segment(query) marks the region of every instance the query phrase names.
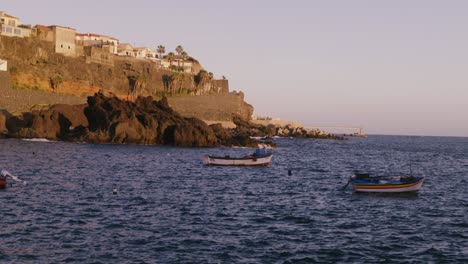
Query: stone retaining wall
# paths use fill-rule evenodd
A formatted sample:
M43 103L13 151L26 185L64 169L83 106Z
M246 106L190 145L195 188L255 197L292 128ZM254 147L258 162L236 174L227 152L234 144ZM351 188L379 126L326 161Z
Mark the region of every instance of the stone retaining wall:
M86 98L82 97L70 96L48 93L46 92L22 89L12 89L8 72L0 72L0 110L7 110L8 112L17 114L23 112L29 111L33 108L39 106L45 106L55 104L69 104L73 105L86 103Z
M196 117L203 120L212 121L232 121L232 115L234 114L238 115L247 120L249 120L253 112L253 107L245 102L243 98L244 98L242 93L233 93L208 95L204 96L192 96L168 98L169 104L174 110L187 117Z

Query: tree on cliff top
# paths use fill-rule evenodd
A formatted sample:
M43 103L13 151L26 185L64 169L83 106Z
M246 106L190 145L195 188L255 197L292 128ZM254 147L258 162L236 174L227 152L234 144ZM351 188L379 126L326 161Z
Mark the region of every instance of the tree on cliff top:
M181 71L184 71L183 65L184 67L185 62L188 58L188 53L186 51L182 51L184 52L181 52L180 57L182 61L182 66Z
M171 67L172 65L172 63L175 59L175 54L173 52L169 52L167 56L166 57L167 61L168 60L170 64Z
M181 54L184 50L182 46L180 45L178 45L175 50L176 50L177 53L180 57Z
M165 47L163 45L159 45L158 47L157 45L157 52L159 53L159 57L160 59L162 58L162 54L166 53L165 52Z
M178 55L178 66L180 69L180 65L181 55L183 51L184 53L184 50L182 46L180 45L178 45L175 50L176 50L176 51Z

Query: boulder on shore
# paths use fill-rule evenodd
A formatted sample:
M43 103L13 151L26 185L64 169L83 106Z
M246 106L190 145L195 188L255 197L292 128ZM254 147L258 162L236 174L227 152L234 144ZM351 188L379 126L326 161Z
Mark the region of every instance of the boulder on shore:
M257 124L244 120L238 116L234 116L233 120L236 125L237 134L245 134L252 137L272 137L277 136L282 137L305 138L315 138L328 139L343 140L345 137L338 136L332 133L330 133L316 129L309 129L301 127L297 127L290 125L280 126L276 126L271 124L267 126Z

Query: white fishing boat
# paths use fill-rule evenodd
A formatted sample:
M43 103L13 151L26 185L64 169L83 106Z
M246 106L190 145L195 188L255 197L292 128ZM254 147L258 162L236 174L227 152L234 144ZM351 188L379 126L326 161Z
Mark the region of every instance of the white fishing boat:
M266 152L265 149L257 149L254 154L241 157L237 157L223 156L225 157L205 155L204 160L204 165L225 166L268 166L272 158L273 154L270 152Z
M368 174L357 174L349 180L353 182L355 192L363 192L386 193L395 193L412 192L416 192L420 190L424 181L425 177L406 176L386 177L373 177Z

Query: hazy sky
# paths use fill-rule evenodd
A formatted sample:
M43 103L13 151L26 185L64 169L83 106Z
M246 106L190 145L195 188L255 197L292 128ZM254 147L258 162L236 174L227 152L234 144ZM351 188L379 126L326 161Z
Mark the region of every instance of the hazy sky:
M383 134L468 136L468 0L391 0L253 1L188 0L168 1L134 0L130 1L98 1L94 0L64 1L43 0L39 1L13 0L1 0L0 9L18 17L26 24L56 24L75 28L82 33L88 32L109 35L137 46L155 47L160 44L166 45L166 50L172 50L180 43L189 54L200 60L204 67L219 77L224 75L229 79L231 90L244 91L248 102L252 104L258 114L299 121L312 126L364 126L367 133Z

